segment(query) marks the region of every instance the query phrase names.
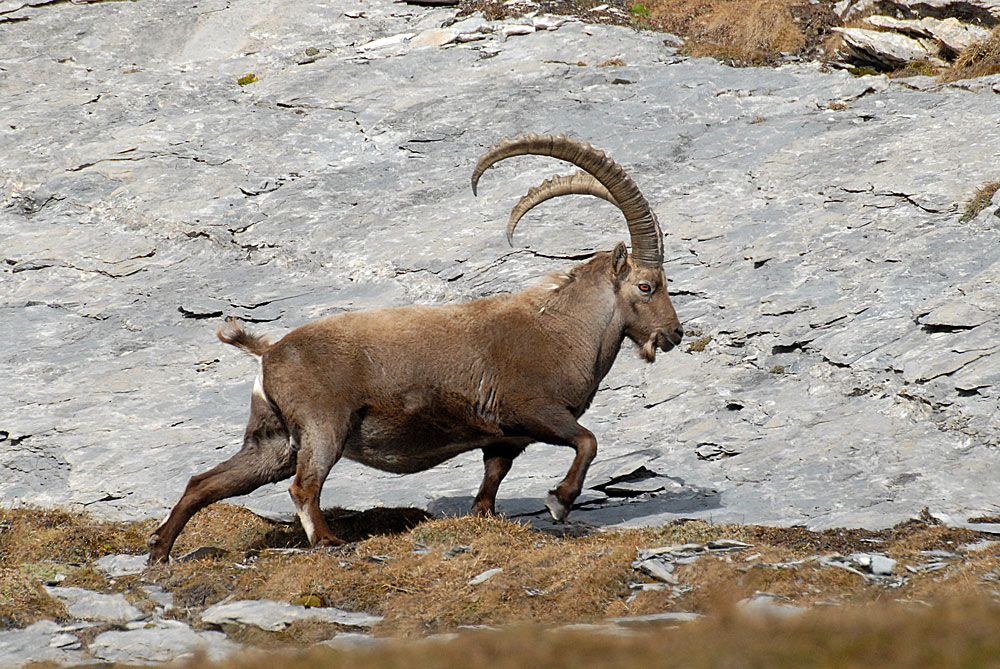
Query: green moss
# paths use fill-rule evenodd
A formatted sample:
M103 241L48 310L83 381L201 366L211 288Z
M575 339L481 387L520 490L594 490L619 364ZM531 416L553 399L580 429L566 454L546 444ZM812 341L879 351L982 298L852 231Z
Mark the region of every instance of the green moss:
M239 86L245 86L258 81L259 80L256 75L252 72L251 72L236 80Z
M882 73L877 70L870 67L852 67L848 69L848 72L854 76L858 77L865 76L877 76Z
M690 344L687 349L688 352L700 352L704 351L706 346L712 341L712 337L708 335L698 339Z
M903 78L915 76L936 76L939 72L939 67L928 61L923 60L913 61L908 63L903 67L891 73L891 78Z
M648 18L652 13L650 8L644 4L640 2L635 2L630 8L631 13L642 18Z

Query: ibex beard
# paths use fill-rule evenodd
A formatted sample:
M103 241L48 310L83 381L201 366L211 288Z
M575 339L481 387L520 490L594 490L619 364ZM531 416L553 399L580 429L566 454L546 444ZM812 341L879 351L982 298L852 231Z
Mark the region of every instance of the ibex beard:
M547 155L576 164L582 171L567 177L555 177L530 190L515 207L508 223L508 238L524 213L546 199L569 194L596 195L616 205L625 217L633 252L622 243L567 271L555 273L522 292L444 306L416 306L338 314L299 327L274 344L231 321L217 333L220 339L259 357L261 371L251 396L250 416L241 451L215 468L193 477L169 517L150 537L150 563L167 561L176 538L192 515L214 501L252 492L260 486L295 476L289 491L312 546L342 544L327 525L319 506L321 489L332 467L342 456L391 473L421 472L468 450L481 449L486 472L471 509L477 515L494 514L497 491L515 459L533 441L574 448L575 456L566 477L549 493L545 504L555 521L566 519L598 448L594 435L578 423L627 338L638 344L643 358L653 363L657 349L668 351L681 342L683 331L668 294L663 267L663 239L656 217L636 185L616 162L590 146L564 137L531 135L502 140L481 156L473 175L473 192L484 171L500 160L519 155Z

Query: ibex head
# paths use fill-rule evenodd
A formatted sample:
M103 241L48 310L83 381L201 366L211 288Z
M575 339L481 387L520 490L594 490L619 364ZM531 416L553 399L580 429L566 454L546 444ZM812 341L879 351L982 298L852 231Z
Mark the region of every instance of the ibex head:
M547 155L571 162L583 170L573 175L550 179L531 189L514 208L508 223L507 234L510 241L518 221L528 210L547 199L568 194L586 194L600 197L616 205L625 216L631 239L632 253L628 253L624 243L619 242L612 252L612 279L614 283L618 310L624 322L624 334L640 346L643 357L652 363L657 348L667 352L682 341L683 331L667 291L667 282L663 269L663 249L662 234L656 217L642 193L620 165L599 150L561 135L538 135L533 133L504 140L490 148L479 160L472 177L473 192L483 172L498 161L517 155Z

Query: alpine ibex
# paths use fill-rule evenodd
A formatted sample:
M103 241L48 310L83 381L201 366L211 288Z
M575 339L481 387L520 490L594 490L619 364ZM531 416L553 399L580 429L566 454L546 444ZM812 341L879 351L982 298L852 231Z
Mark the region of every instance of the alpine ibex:
M192 515L214 501L251 492L262 485L295 476L289 491L312 546L341 544L323 518L319 504L321 489L332 466L343 456L389 472L407 473L425 470L469 450L482 449L486 473L471 510L478 515L494 514L497 489L515 459L532 441L574 447L576 455L566 476L548 496L545 504L556 521L565 519L580 491L598 445L593 434L577 422L589 405L626 337L639 344L643 358L654 361L656 347L667 352L681 341L683 331L668 294L663 268L662 236L656 217L636 185L617 163L592 147L563 137L531 135L504 140L480 157L472 178L473 192L483 172L499 160L526 154L550 156L576 164L583 172L547 181L529 192L510 215L508 237L524 211L551 197L572 193L594 194L616 204L625 216L631 238L631 255L623 242L567 271L553 273L523 292L445 306L413 306L333 315L299 327L274 344L230 322L217 333L220 339L259 357L260 369L251 398L250 417L241 451L211 470L193 477L169 517L150 537L150 562L165 562L177 536Z

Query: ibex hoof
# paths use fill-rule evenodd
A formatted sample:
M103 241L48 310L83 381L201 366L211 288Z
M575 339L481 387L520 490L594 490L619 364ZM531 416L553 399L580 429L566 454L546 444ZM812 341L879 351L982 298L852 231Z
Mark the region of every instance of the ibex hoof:
M546 499L545 504L553 519L557 522L563 522L568 515L570 510L570 507L559 500L555 492L556 491L550 491Z

